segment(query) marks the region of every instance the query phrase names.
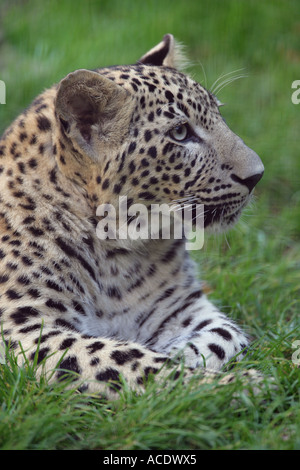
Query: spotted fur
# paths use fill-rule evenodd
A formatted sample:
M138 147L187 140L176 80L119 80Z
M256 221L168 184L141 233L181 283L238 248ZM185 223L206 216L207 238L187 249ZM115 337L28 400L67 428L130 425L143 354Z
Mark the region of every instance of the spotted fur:
M263 172L263 166L258 156L230 131L219 112L217 99L199 84L175 68L177 57L173 36L168 35L134 65L75 71L38 97L15 121L2 136L0 143L0 290L0 318L4 339L18 355L21 346L29 359L45 364L46 371L55 371L52 378L61 379L68 370L76 373L84 388L92 392L101 392L113 383L117 389L121 374L133 388L141 388L149 373L157 373L169 359L183 354L189 376L195 368L204 366L217 371L235 355L239 361L247 348L248 338L239 327L208 300L197 278L195 266L185 248L185 240L99 240L96 234L98 204L109 203L118 207L119 196L126 195L128 206L139 201L147 205L188 201L205 205L205 228L214 230L225 229L236 221ZM176 132L184 132L184 139L178 139Z

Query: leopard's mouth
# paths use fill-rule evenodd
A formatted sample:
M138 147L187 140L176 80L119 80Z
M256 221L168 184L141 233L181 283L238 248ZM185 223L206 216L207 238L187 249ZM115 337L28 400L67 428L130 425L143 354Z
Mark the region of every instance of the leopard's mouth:
M234 202L232 201L227 204L208 204L201 205L202 209L203 210L199 210L199 205L193 204L190 208L192 215L192 220L194 225L206 229L212 229L215 231L222 231L227 229L231 226L235 224L239 218L243 209L247 204L249 202L249 198L245 198L245 199Z
M248 204L250 197L245 197L245 198L221 204L201 204L194 201L187 205L187 210L183 203L182 208L183 213L186 210L185 214L188 214L187 220L184 215L184 220L192 221L193 228L198 228L216 232L226 230L235 224L239 218L243 209ZM182 213L178 209L178 213Z
M204 205L204 228L210 230L221 231L226 230L235 224L238 220L241 214L243 209L248 203L248 198L241 202L233 204L223 205L224 206L216 205Z

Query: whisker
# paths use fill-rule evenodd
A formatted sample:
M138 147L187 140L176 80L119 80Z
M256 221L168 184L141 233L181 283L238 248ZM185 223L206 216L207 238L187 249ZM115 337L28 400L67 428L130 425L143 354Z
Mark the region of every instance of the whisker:
M245 68L239 68L241 69L237 69L237 70L222 74L219 78L215 80L215 81L210 88L211 92L214 93L214 88L217 84L218 82L224 78L234 74L238 72L245 70Z
M161 111L165 108L167 108L173 104L174 103L172 103L169 102L164 104L160 107L159 107L157 112L163 112ZM176 116L175 113L174 116Z
M200 62L198 59L197 64L201 66L202 72L204 76L204 87L207 88L207 75L206 75L204 67L202 63L201 64L201 60Z
M173 199L172 202L178 202L191 199L192 201L192 199L196 199L199 197L196 195L188 195L186 196L181 198Z
M193 222L200 218L204 216L206 211L201 212L200 214L196 214L192 219Z
M221 83L215 88L214 93L216 95L226 86L235 81L242 78L245 78L249 75L243 74L245 75L241 75L233 77L232 77L229 79L228 79L222 83Z

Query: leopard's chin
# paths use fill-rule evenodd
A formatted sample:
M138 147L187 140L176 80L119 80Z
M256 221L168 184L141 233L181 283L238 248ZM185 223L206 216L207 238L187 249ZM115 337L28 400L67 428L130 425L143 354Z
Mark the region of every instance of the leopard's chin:
M239 218L242 212L243 208L248 204L248 200L243 203L244 204L239 205L237 209L233 210L229 210L225 207L219 208L209 206L209 207L205 206L204 221L204 228L207 232L212 233L218 233L223 232L228 230L235 225Z
M198 228L203 229L208 232L212 232L216 233L225 231L232 227L238 220L244 208L249 202L249 198L247 198L242 202L240 201L235 204L232 203L227 205L202 205L201 211L198 211L199 205L195 204L189 208L190 217L192 221L194 228Z

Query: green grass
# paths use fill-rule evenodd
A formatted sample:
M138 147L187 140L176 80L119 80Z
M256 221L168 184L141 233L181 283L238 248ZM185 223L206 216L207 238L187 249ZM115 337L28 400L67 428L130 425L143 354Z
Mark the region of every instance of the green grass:
M300 265L300 184L299 133L300 107L291 103L291 82L300 78L299 19L300 8L298 0L265 2L235 0L202 2L190 0L139 1L129 0L78 1L56 0L2 1L0 8L0 79L5 81L7 89L6 105L0 105L0 134L14 117L42 90L76 68L93 68L103 65L134 62L148 49L158 42L165 33L170 32L186 45L193 65L189 71L194 78L210 86L220 75L243 68L247 77L236 81L222 90L218 96L227 105L221 109L228 124L237 133L260 155L265 165L265 174L257 189L254 203L247 209L235 229L225 235L206 237L204 249L194 255L212 291L210 295L219 306L247 327L254 340L252 348L238 369L254 367L275 380L276 388L269 387L267 380L259 395L245 394L240 383L216 389L209 385L200 387L184 387L179 383L172 389L167 386L158 393L154 384L150 384L144 396L137 397L125 388L120 400L112 404L98 399L94 400L66 389L60 384L51 387L44 379L36 380L33 367L17 368L12 357L10 367L0 365L0 449L300 449L299 365L292 363L293 342L300 339L299 307Z

